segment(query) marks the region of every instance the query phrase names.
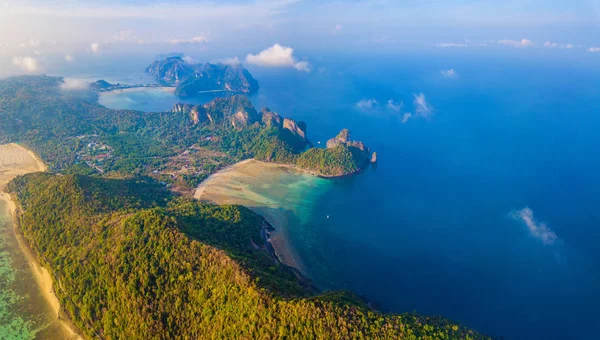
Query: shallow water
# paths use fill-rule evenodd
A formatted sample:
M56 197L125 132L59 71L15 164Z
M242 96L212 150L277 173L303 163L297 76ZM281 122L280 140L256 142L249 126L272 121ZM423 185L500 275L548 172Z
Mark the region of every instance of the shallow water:
M22 253L14 233L12 220L4 202L0 200L0 339L68 339L68 335L58 321L51 308L46 302L32 274L26 258Z
M239 204L248 207L265 217L276 229L271 238L279 258L285 263L293 266L305 273L311 273L302 261L303 255L292 245L304 243L311 220L311 211L318 200L330 187L330 181L312 176L301 171L288 167L254 161L241 163L221 171L204 181L194 196L202 201L220 204Z

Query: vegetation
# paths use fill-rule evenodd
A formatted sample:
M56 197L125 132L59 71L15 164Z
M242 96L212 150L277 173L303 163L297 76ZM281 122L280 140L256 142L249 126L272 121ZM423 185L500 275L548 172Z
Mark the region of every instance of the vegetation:
M301 154L297 160L297 165L303 168L311 170L327 176L338 176L357 172L364 165L364 161L362 164L356 161L349 147L342 145L338 145L332 148L323 149L317 148L312 148Z
M260 115L245 96L236 96L216 100L200 108L207 118L196 122L189 113L174 112L146 113L128 110L111 110L97 104L93 91L65 91L61 89L62 78L43 76L21 76L0 81L0 143L17 142L35 151L49 167L51 171L74 172L70 168L76 166L77 173L94 173L117 177L136 175L149 176L174 187L178 191L190 190L209 174L225 166L244 159L253 157L260 160L298 165L326 175L345 174L339 171L355 171L360 167L344 152L334 152L312 149L303 157L299 157L304 149L306 141L280 125L271 125L260 122ZM240 112L245 112L246 116L235 116ZM301 121L298 126L306 128Z
M50 268L55 290L68 315L88 338L121 339L208 339L262 339L281 338L304 339L396 338L417 339L478 339L482 336L442 318L427 318L411 314L387 315L372 311L359 299L349 293L335 292L314 296L312 288L289 268L276 262L266 249L262 231L268 227L261 217L240 206L213 206L173 196L150 179L111 179L78 175L55 175L40 173L15 178L7 187L21 208L18 226L38 257Z

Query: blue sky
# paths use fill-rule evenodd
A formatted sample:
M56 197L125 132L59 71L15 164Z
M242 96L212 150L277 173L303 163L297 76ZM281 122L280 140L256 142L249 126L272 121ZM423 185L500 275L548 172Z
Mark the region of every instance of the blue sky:
M409 48L537 48L578 50L582 53L600 52L599 18L600 0L578 0L546 1L536 0L474 1L468 0L348 1L277 0L231 1L73 1L65 0L43 1L21 1L7 0L0 3L0 57L10 60L13 68L27 69L24 65L34 60L39 63L44 55L62 55L71 62L81 55L140 52L216 50L243 58L248 53L256 54L277 43L295 50L312 51L354 51L401 50ZM297 64L302 57L294 56Z

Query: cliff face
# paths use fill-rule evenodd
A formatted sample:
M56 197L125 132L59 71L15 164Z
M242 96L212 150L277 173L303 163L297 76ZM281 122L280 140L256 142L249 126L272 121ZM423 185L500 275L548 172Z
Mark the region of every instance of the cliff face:
M284 118L283 124L283 128L288 130L294 135L299 137L303 140L305 141L306 139L306 125L302 122L299 123L293 120L288 118Z
M202 105L195 105L179 103L174 105L172 112L188 115L194 125L207 122L214 124L230 123L235 128L240 129L261 121L261 117L256 111L250 102L245 96L236 95L225 98L219 98Z
M175 56L156 61L146 68L146 72L152 75L162 84L173 86L177 86L176 94L183 97L190 96L194 96L203 91L225 91L235 93L242 93L249 94L258 91L258 83L246 69L240 65L210 64L190 64L186 62L180 56Z
M182 81L187 79L194 74L194 67L188 64L180 57L169 57L162 60L156 61L146 68L146 72L152 75L160 82L166 85L177 85Z
M188 115L192 121L194 125L208 121L208 117L206 111L204 107L200 105L196 105L179 103L174 105L172 112L178 113L182 113Z
M272 127L280 130L280 137L294 148L298 150L302 150L308 141L306 137L306 124L303 122L298 122L292 119L284 118L267 108L263 108L261 112L257 112L246 96L240 95L236 95L224 98L218 98L208 103L201 105L195 105L180 103L174 105L171 112L188 115L193 125L205 123L216 124L231 124L231 126L239 130L257 123L266 127Z

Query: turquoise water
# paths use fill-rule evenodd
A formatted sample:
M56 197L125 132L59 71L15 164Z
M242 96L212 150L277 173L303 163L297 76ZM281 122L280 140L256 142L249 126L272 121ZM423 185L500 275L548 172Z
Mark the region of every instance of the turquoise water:
M250 208L265 217L270 224L276 227L276 232L272 234L272 241L281 260L308 274L311 269L302 262L306 256L302 252L306 249L319 248L311 242L318 239L312 234L316 231L310 227L312 223L312 211L323 195L331 189L332 181L316 177L294 169L271 164L267 164L253 161L224 170L204 181L195 196L201 200L221 204L239 204ZM296 248L296 244L304 244L308 247Z
M322 143L345 127L379 154L380 163L359 175L329 182L330 187L317 198L311 198L298 214L305 220L289 222L290 238L314 282L322 289L351 289L376 303L383 310L397 312L413 311L431 315L443 315L488 334L509 339L600 339L600 329L595 326L600 310L600 229L599 200L600 138L600 77L599 60L590 54L549 53L533 50L497 54L460 50L388 55L312 56L315 72L306 73L282 70L250 69L262 87L251 99L257 107L267 106L283 115L307 122L309 139ZM401 122L404 112L416 113L415 95L424 94L431 114ZM152 111L168 109L178 98L171 97L168 104L158 102ZM440 71L453 68L458 76L449 80Z

